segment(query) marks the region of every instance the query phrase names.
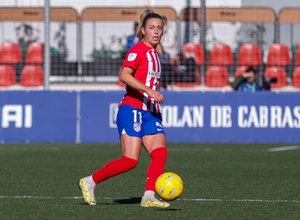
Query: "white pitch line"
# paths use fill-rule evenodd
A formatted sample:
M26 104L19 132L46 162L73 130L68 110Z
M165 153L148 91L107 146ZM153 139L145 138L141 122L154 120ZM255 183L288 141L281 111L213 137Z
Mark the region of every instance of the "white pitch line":
M169 148L168 151L172 151L174 152L176 151L181 152L179 151L186 152L204 152L202 151L209 152L232 152L236 151L245 152L277 152L282 151L295 150L300 149L300 146L285 146L287 147L282 147L266 149L230 149L226 148L222 149L216 149L218 150L211 148Z
M21 199L53 199L56 197L42 196L0 196L0 198L6 198Z
M245 152L262 152L267 150L261 149L235 149L223 148L219 149L207 148L168 148L168 151L179 152L204 152L202 151L209 152L232 152L236 151Z
M286 147L271 148L267 150L269 151L272 152L284 151L293 150L300 149L300 146L288 146Z
M300 203L300 200L272 200L252 199L203 199L200 198L196 199L179 199L177 200L187 201L206 202L252 202L271 203ZM77 199L82 199L82 197L62 197L44 196L0 196L0 199ZM95 198L98 199L110 200L130 199L128 198L114 198L106 197L104 198Z
M254 202L271 203L300 203L300 200L271 200L253 199L182 199L180 200L188 201L192 201L215 202Z
M6 198L21 199L80 199L83 197L58 197L42 196L0 196L0 200L2 198Z

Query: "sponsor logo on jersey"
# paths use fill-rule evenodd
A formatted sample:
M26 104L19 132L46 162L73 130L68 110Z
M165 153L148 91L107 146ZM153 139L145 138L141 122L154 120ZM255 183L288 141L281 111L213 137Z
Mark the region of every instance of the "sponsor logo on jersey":
M136 53L130 53L128 56L127 60L130 61L132 61L136 59L137 55Z
M151 77L155 77L160 78L160 74L161 76L160 72L158 72L150 71L149 74Z

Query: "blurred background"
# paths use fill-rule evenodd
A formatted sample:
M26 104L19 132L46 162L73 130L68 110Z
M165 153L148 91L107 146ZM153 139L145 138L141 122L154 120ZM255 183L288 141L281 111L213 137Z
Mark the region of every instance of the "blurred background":
M134 33L134 22L138 21L138 17L145 5L152 7L156 12L167 18L167 30L172 30L174 42L171 46L175 52L165 64L165 88L169 90L176 88L196 88L208 89L213 88L217 90L227 88L230 82L248 66L255 66L261 75L266 74L280 79L271 88L291 91L298 90L300 85L298 77L300 70L296 68L300 63L297 53L298 46L300 42L300 9L299 2L295 0L278 1L262 0L205 0L147 0L143 1L131 0L124 1L108 0L104 1L94 0L53 0L49 1L37 0L23 0L7 1L1 0L0 5L0 39L1 49L0 53L1 71L8 72L16 77L9 82L1 82L4 87L18 89L43 86L48 79L50 87L55 89L55 85L66 86L76 83L94 83L96 90L109 85L110 89L118 89L123 86L118 81L118 73L126 52L127 37ZM192 52L197 64L194 76L175 76L178 62L178 55L184 50ZM50 51L50 58L49 73L43 78L44 71L43 67L45 59L44 46L48 47ZM49 33L45 33L45 19L44 7L48 2L50 9ZM5 47L14 48L18 51L20 46L21 55L9 55ZM22 82L22 73L37 75L33 83L25 77ZM49 37L49 42L45 42L45 34Z
M130 47L137 42L135 36L135 25L146 5L164 17L166 21L159 54L162 67L161 90L167 101L161 106L164 125L168 133L168 142L228 142L299 143L300 113L299 99L300 83L300 2L295 0L140 0L16 0L10 1L0 0L0 142L118 142L116 123L118 104L124 95L125 87L118 79L118 74ZM235 92L232 84L238 81L248 67L256 68L259 80L265 78L271 91L258 92L254 89L249 92ZM256 81L251 84L253 89L261 81Z

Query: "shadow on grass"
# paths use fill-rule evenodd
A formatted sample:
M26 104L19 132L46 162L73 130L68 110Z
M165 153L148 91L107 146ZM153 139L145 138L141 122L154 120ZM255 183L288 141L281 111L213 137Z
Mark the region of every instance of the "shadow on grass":
M125 199L120 199L114 200L114 203L121 204L140 204L141 200L141 198L139 197L131 197L133 198ZM154 208L153 206L153 209L156 209L160 211L181 211L181 209L169 208Z
M133 198L125 199L120 199L114 200L115 203L122 204L139 204L141 202L141 198L139 197L131 197Z
M98 203L97 201L97 205L109 205L126 204L139 204L141 200L141 198L139 197L131 197L133 198L123 199L117 199L112 202L114 203L108 202L104 202L100 200ZM90 205L84 202L80 203L81 205L86 206L84 205L88 206Z
M99 205L113 205L110 203L102 203L100 202L96 204L96 206ZM85 206L91 206L89 204L84 202L85 203L80 203L80 205ZM92 205L91 207L93 207Z
M181 211L181 209L167 208L158 208L159 211Z

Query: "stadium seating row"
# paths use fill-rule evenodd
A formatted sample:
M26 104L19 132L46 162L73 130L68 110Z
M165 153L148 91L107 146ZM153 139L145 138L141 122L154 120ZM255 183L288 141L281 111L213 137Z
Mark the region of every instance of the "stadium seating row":
M205 85L209 87L221 87L229 85L229 75L226 67L234 63L234 59L232 51L229 45L223 44L215 44L211 50L208 62L210 66L207 68L205 76ZM284 67L291 63L291 59L288 47L284 44L278 44L278 43L270 45L267 58L267 67L263 75L268 78L276 78L277 82L271 85L272 88L280 88L287 85L287 75ZM261 48L256 44L245 43L241 46L239 50L237 62L238 66L235 73L235 77L242 74L248 66L257 66L263 64ZM197 65L200 66L204 64L206 59L204 50L201 44L188 43L183 46L183 51L193 52L194 54ZM292 86L300 88L300 46L299 46L296 53L295 64L297 66L294 70L292 78ZM185 82L184 86L189 86L200 85L199 79L195 85L195 83L187 84ZM197 69L196 74L200 80L199 72ZM179 86L183 85L180 83L175 83Z
M210 52L208 62L209 66L206 71L205 78L205 85L209 87L221 87L229 85L229 76L227 66L234 64L234 57L230 46L225 44L215 44ZM279 88L287 85L287 75L284 67L291 63L291 59L288 47L284 44L279 44L278 43L270 45L267 58L267 67L264 73L264 76L270 78L277 78L277 82L272 84L272 88ZM43 44L39 42L32 42L28 48L24 66L21 73L20 81L20 85L25 86L38 86L43 85L43 70L42 66L44 61L43 58ZM10 86L16 84L16 74L12 65L22 62L22 57L20 45L16 43L8 42L4 42L0 47L0 86ZM257 66L263 64L261 48L256 44L247 43L242 45L239 50L237 62L238 66L235 72L235 77L243 73L248 66ZM198 67L206 63L206 58L204 50L201 44L191 43L187 43L183 45L182 51L193 52ZM299 46L296 53L295 63L296 67L294 70L292 77L292 86L300 88L300 46ZM197 81L193 83L181 83L177 82L176 85L182 87L188 87L200 85L201 83L199 68L196 68L196 77Z
M38 86L43 85L44 79L44 72L42 67L43 61L43 44L38 42L32 42L29 46L27 52L25 63L26 64L23 68L21 73L20 84L22 86ZM17 83L15 70L13 66L14 64L18 64L22 62L22 55L20 45L16 43L8 42L3 42L0 47L0 86L8 86L15 85Z

